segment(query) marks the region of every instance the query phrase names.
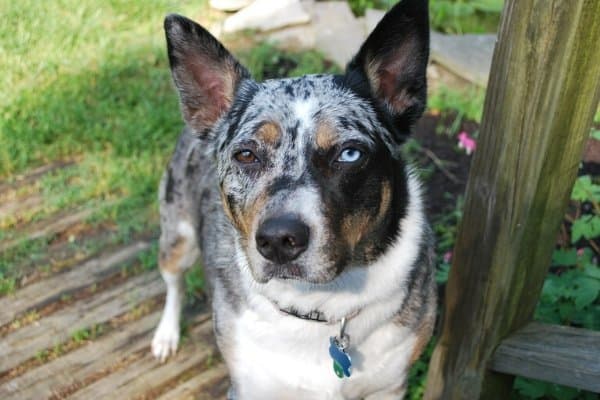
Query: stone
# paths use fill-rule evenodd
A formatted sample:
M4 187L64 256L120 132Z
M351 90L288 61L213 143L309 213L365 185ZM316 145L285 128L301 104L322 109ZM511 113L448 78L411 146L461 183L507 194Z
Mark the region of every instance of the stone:
M490 70L494 47L497 39L495 34L480 34L448 35L431 31L431 37L430 56L432 60L438 63L459 76L469 81L481 86L486 86Z
M381 20L386 12L382 10L370 9L365 10L365 27L367 34L370 34Z
M312 9L312 19L315 31L315 47L328 58L341 67L345 67L348 62L358 51L360 46L366 37L363 26L354 16L347 2L343 1L331 1L329 2L316 2Z
M263 32L269 31L292 25L309 23L311 19L310 15L304 10L300 0L257 0L225 20L223 26L223 33L232 33L248 29L254 29Z
M315 48L316 44L316 32L313 24L307 24L303 25L299 25L283 28L284 29L269 32L265 39L270 42L275 44L277 47L288 50L297 51L310 50Z
M210 0L209 5L213 8L222 11L230 12L237 11L249 5L253 0Z

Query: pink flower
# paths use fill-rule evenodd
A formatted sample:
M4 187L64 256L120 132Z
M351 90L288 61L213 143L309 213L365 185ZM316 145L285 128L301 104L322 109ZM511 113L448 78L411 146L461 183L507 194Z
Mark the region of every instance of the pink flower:
M584 248L581 248L577 250L577 254L580 258L581 257L583 256L585 252L584 253Z
M476 141L474 138L470 137L468 133L463 131L458 136L458 147L461 148L465 149L467 155L471 154L475 151L476 147Z
M443 255L443 259L444 263L450 263L450 262L452 259L452 251L448 251Z

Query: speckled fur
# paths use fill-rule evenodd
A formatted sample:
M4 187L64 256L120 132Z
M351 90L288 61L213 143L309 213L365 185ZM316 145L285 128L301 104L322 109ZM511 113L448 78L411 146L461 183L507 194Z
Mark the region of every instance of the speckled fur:
M215 334L232 379L231 399L400 399L406 388L406 372L430 338L435 318L435 295L431 233L424 216L420 185L400 157L400 146L424 107L428 33L426 1L405 0L395 7L365 43L343 76L313 75L257 83L205 30L181 16L169 16L165 23L172 71L180 96L186 126L160 184L161 235L159 264L168 286L167 305L152 345L154 354L163 361L177 346L182 272L200 256L212 293ZM260 255L253 237L264 219L284 213L294 214L310 228L309 247L293 262L278 266ZM337 334L339 319L351 315L347 326L355 372L343 381L334 376L327 350L329 337ZM280 312L280 307L306 313L317 310L327 317L328 323L303 320ZM340 152L349 146L360 149L364 157L352 166L337 162ZM413 42L399 46L414 51L413 57L398 56L391 40L381 43L388 36ZM250 165L236 163L234 154L249 148L259 161ZM285 273L290 267L297 271L293 280Z

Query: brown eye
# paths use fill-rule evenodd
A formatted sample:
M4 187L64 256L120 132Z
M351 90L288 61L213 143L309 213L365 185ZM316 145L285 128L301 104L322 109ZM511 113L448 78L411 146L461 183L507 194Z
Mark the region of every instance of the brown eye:
M249 164L258 162L258 159L251 150L242 150L237 152L234 155L235 160L243 164Z

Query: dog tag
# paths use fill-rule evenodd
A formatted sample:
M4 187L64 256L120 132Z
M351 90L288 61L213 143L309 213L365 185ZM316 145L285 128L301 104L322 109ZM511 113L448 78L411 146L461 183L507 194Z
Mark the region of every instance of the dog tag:
M352 368L351 358L346 352L344 347L336 337L330 337L330 342L329 353L333 360L333 369L335 373L339 378L350 377Z

